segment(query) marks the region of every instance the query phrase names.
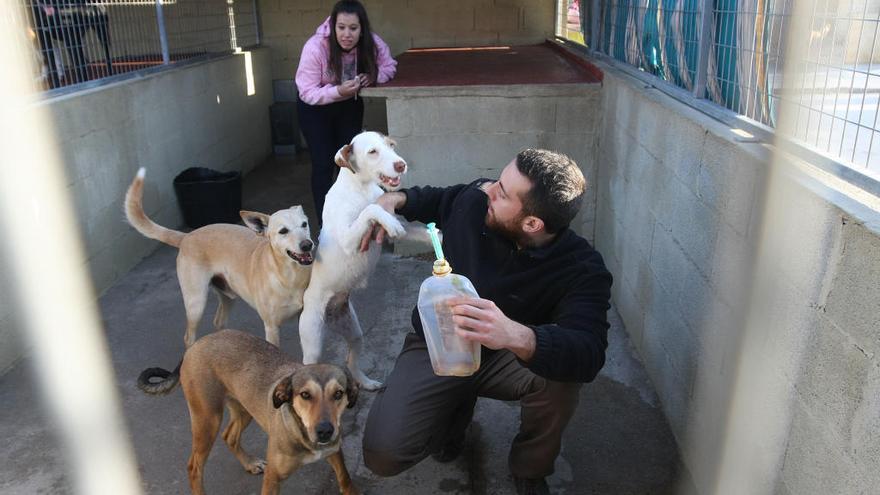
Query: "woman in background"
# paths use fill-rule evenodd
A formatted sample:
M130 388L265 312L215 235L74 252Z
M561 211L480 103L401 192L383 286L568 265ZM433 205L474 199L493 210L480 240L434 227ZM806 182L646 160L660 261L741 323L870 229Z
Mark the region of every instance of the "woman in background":
M325 196L332 184L335 169L334 154L363 128L363 101L356 96L361 88L390 80L396 73L396 61L391 57L389 47L378 35L372 33L365 8L358 0L340 0L333 8L330 15L318 28L315 34L304 45L295 79L299 94L298 107L298 121L310 151L312 166L312 191L319 223L321 222Z

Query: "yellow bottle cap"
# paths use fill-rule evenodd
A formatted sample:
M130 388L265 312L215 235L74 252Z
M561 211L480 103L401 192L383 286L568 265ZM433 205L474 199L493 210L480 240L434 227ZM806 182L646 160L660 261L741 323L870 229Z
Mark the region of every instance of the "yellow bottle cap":
M436 276L442 276L446 275L452 271L451 267L445 259L438 259L433 264L433 274Z

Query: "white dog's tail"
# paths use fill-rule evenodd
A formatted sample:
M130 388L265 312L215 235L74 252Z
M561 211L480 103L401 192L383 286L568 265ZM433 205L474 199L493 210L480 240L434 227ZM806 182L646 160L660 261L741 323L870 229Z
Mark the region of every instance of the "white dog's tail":
M127 192L124 205L126 217L129 223L137 230L146 237L157 240L175 247L179 246L185 234L181 232L163 227L152 221L144 212L142 203L145 169L141 168L134 179Z

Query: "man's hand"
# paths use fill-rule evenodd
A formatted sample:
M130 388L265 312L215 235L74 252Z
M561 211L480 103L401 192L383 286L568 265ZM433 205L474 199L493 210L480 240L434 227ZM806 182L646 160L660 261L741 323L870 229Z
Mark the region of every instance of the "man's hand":
M466 297L451 298L446 302L451 306L457 334L464 339L477 342L490 349L507 349L514 353L519 359L526 362L530 361L534 353L536 344L535 335L532 329L510 319L496 306L494 302L486 299Z
M404 206L406 202L406 195L401 192L388 192L382 194L375 202L389 213L394 214L396 210ZM360 241L360 251L364 252L368 250L370 241L374 239L377 243L381 244L385 238L386 232L382 226L374 223Z

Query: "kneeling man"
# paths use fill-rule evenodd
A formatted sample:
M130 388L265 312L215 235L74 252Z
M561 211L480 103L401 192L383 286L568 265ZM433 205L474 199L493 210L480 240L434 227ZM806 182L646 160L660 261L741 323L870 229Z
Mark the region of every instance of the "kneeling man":
M592 381L604 364L608 325L607 317L612 279L599 253L568 227L580 208L587 183L577 166L568 156L545 150L529 149L521 152L504 168L498 181L483 180L445 188L417 187L383 195L378 204L412 221L435 222L444 233L443 250L454 271L470 278L481 298L459 298L452 301L457 334L482 344L481 368L469 378L434 376L417 309L411 314L415 332L408 335L384 390L375 398L366 425L363 440L364 463L378 475L393 476L411 467L429 455L442 462L452 461L462 451L466 427L470 423L477 397L521 402L521 423L509 455L509 466L519 494L549 493L544 477L550 475L560 450L562 435L577 405L581 383Z

